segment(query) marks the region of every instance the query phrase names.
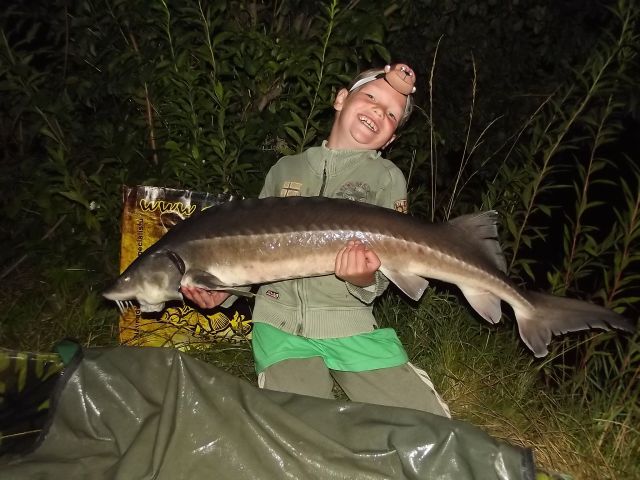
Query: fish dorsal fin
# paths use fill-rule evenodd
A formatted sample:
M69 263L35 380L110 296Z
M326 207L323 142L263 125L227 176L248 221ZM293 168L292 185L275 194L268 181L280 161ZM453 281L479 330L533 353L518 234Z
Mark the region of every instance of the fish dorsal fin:
M499 322L502 316L500 298L485 290L478 289L471 287L462 285L458 285L466 299L475 311L486 320L491 323L494 324Z
M428 286L428 281L420 276L413 274L404 273L394 270L387 269L383 266L379 269L384 275L409 297L416 301L420 299Z
M449 221L448 224L464 231L466 235L467 240L471 242L502 272L507 273L506 261L499 243L497 230L498 214L495 210L476 213L460 216Z
M254 297L256 295L251 292L238 289L231 286L227 286L214 275L204 271L196 269L189 269L184 275L181 281L181 285L188 286L192 286L208 290L218 290L225 291L238 296Z

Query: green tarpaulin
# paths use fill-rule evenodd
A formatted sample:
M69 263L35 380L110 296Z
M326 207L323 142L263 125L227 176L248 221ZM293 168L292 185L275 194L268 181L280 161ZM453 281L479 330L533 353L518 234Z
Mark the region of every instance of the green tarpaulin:
M50 421L42 433L35 450L27 454L6 454L0 457L0 479L155 479L159 480L200 479L437 479L528 480L534 478L531 452L494 439L470 424L413 410L342 401L327 400L262 390L217 368L173 349L120 347L107 349L89 349L67 366L55 386Z

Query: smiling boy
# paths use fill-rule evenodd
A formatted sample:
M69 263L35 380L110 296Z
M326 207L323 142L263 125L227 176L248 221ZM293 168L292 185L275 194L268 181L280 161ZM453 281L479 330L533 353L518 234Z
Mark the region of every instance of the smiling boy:
M380 260L374 251L356 240L347 243L336 255L335 275L289 280L261 286L257 295L253 316L252 344L260 386L269 389L333 399L333 381L337 382L351 400L418 409L449 417L449 411L435 391L426 374L409 363L407 355L393 328L378 328L372 312L372 302L387 288L389 281L379 272ZM381 157L379 152L394 142L397 129L405 123L412 111L415 74L407 65L397 64L363 72L354 79L349 87L339 90L334 102L335 117L329 137L318 147L313 147L300 154L281 158L268 173L260 196L324 196L365 202L406 212L406 182L402 173L393 163ZM183 287L183 294L201 308L212 308L222 303L228 305L233 299L225 292Z

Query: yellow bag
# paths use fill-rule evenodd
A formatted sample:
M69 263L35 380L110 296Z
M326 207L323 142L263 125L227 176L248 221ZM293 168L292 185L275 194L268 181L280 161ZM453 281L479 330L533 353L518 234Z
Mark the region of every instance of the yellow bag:
M228 341L238 341L249 338L252 327L251 318L251 307L247 299L241 298L229 309L220 307L206 314L181 303L170 303L160 312L142 314L138 308L130 308L120 317L119 328L120 344L140 346L169 346L183 349L206 345L223 340ZM124 271L143 251L154 243L176 224L199 210L230 200L230 196L219 195L160 187L146 186L123 186L123 211L121 227L121 243L120 272Z

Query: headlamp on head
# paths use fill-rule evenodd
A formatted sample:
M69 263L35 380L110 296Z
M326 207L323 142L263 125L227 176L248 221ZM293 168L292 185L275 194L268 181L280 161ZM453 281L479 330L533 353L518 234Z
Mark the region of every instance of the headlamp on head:
M393 89L406 96L407 100L403 114L399 122L398 127L402 126L408 119L413 109L413 99L412 95L416 90L415 84L416 78L415 74L411 68L404 64L395 64L391 65L387 65L382 69L373 69L362 72L354 78L348 89L349 92L356 91L369 82L383 78Z

